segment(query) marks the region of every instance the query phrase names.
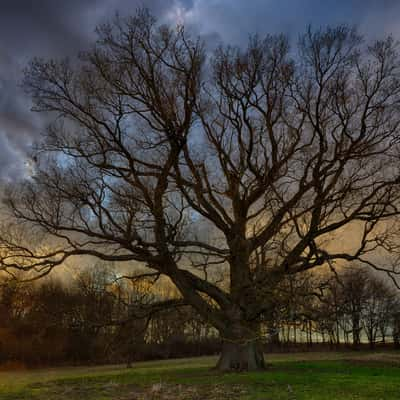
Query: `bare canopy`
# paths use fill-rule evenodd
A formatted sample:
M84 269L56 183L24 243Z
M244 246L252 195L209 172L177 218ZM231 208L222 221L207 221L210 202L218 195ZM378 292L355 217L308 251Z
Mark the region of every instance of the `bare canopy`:
M381 227L398 215L399 179L400 68L397 46L392 38L365 45L354 29L344 26L315 31L310 29L302 36L296 49L291 49L285 36L252 37L244 50L228 46L219 47L212 56L206 53L201 40L190 37L182 27L159 26L146 11L140 11L136 16L98 27L98 43L74 62L34 60L27 69L24 85L34 102L34 110L48 113L53 117L35 156L36 163L34 175L17 187L10 187L5 203L19 225L30 227L32 234L45 233L51 248L16 241L4 234L2 244L7 251L2 259L3 268L19 268L46 273L72 256L89 254L104 260L138 262L149 268L151 274L168 276L186 301L219 331L224 344L218 367L222 369L255 369L263 367L263 356L258 344L260 336L259 321L270 303L267 289L286 274L292 274L340 261L359 261L371 264L368 253L384 246L385 235ZM333 251L327 243L346 227L355 223L361 232L352 251ZM218 270L228 271L229 288L218 282Z

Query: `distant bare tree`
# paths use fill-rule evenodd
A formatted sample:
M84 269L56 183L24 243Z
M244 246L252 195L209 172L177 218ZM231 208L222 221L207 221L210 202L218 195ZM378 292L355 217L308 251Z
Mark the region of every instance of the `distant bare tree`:
M400 348L400 305L398 305L397 309L393 311L392 334L393 342L396 348Z
M379 336L384 343L388 329L392 324L393 311L397 311L397 307L395 295L383 280L369 275L366 287L366 291L367 295L365 296L362 307L362 317L361 321L363 325L370 347L373 348Z
M351 332L353 345L356 348L361 344L361 333L363 328L362 321L363 312L369 295L369 275L365 269L360 269L355 266L344 271L340 278L341 285L340 287L340 299L342 312L343 314L349 322L349 328ZM344 327L345 331L348 328Z
M32 239L43 233L48 247L32 242L20 243L4 236L1 244L9 252L1 259L3 268L33 270L43 275L72 256L91 255L106 260L132 263L133 276L138 262L148 268L146 274L165 275L176 285L184 301L218 330L224 344L218 366L221 370L263 368L264 360L260 346L259 318L272 303L263 290L272 282L279 282L281 277L339 261L373 264L367 254L383 244L385 222L398 215L399 190L398 131L400 120L400 67L396 43L390 38L365 46L355 30L344 26L315 31L309 29L301 38L297 52L291 51L284 35L251 38L247 49L222 46L209 58L200 39L195 41L182 29L159 26L147 12L141 10L136 16L100 26L98 44L75 62L34 60L26 72L25 87L34 100L34 111L50 113L54 118L38 148L36 171L33 177L9 191L5 203L19 225L30 229ZM329 245L345 228L356 226L361 232L354 240L354 249L345 251ZM229 271L229 288L225 289L217 278L221 269ZM253 261L261 251L265 256L261 263ZM398 272L389 269L392 278Z

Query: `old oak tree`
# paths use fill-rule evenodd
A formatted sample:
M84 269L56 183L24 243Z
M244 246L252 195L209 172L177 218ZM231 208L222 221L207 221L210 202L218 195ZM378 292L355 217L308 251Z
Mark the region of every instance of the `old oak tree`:
M99 27L97 45L73 61L34 60L27 69L24 84L34 103L34 110L49 114L51 120L35 154L35 172L25 182L8 190L5 203L19 227L29 228L32 235L46 234L47 248L29 241L20 243L3 234L2 268L34 270L40 277L73 256L90 255L106 260L131 263L134 277L139 264L146 267L146 276L166 275L180 291L181 298L217 329L224 344L217 367L222 370L263 368L264 360L260 345L260 318L269 314L271 287L284 276L346 260L373 264L367 254L385 245L383 228L398 214L399 182L400 65L396 45L392 38L365 45L355 30L345 26L305 32L293 50L284 35L251 38L245 50L223 45L210 54L201 39L194 39L181 27L160 26L145 10L129 19L120 18ZM330 243L348 226L357 227L352 249L344 251Z

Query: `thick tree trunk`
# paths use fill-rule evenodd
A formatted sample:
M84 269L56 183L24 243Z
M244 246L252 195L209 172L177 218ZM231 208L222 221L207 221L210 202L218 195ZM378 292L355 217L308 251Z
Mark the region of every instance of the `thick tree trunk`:
M216 368L221 371L252 371L264 369L265 366L262 345L260 339L260 328L259 324L250 324L242 321L231 324L229 328L225 333L221 332L221 337L223 338L221 354L218 362Z
M353 316L352 323L352 331L353 343L353 347L354 349L358 349L359 348L361 343L360 332L361 332L360 325L360 319L358 314L355 316Z
M265 368L264 357L261 344L257 341L251 341L243 343L236 342L224 341L222 345L222 351L218 362L216 368L221 371L250 371L261 370Z

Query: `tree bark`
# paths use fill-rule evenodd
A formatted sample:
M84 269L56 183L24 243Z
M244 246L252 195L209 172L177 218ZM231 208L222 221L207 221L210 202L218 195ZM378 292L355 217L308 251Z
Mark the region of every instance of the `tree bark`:
M231 328L229 337L223 337L221 355L215 369L222 371L252 371L261 370L265 368L264 356L262 346L259 335L259 329L247 326L236 326Z
M251 341L243 343L224 341L222 345L222 349L220 357L216 367L217 370L224 371L253 371L265 369L264 357L261 344L257 341Z

